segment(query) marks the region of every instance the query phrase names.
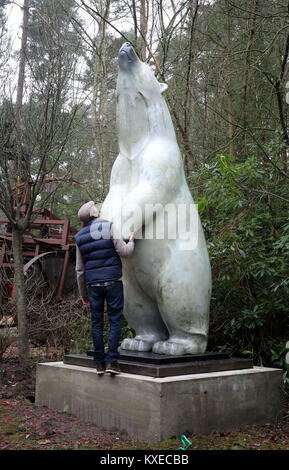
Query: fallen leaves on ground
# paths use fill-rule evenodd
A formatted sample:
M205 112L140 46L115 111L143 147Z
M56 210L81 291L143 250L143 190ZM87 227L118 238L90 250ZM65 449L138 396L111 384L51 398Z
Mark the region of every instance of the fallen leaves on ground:
M46 449L53 450L62 449L79 450L146 449L178 450L181 442L179 438L171 439L155 444L144 443L127 437L115 432L106 432L93 425L73 416L66 412L57 412L41 406L37 406L25 399L19 398L15 400L0 399L0 450L39 449ZM186 436L192 444L189 450L285 450L289 449L289 418L267 425L245 427L238 431L224 432L214 432L207 436L194 434Z

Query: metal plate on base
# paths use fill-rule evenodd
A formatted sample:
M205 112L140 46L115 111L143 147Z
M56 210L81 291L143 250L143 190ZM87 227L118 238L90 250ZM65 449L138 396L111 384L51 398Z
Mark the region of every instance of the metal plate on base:
M209 360L225 359L229 359L230 355L226 353L210 352L206 352L202 354L189 355L175 356L168 355L158 354L151 352L141 352L125 350L120 348L118 349L120 356L119 360L138 362L142 363L157 364L174 364L179 363L200 361ZM87 356L93 356L93 351L87 351Z
M202 355L184 356L163 356L152 353L138 353L127 351L121 353L118 361L121 372L158 378L183 375L204 373L253 368L253 363L251 359L235 358L231 358L226 354L220 353L206 353ZM73 354L65 355L63 360L64 364L77 365L87 367L95 367L93 357L89 351L89 354ZM170 363L166 362L170 358Z

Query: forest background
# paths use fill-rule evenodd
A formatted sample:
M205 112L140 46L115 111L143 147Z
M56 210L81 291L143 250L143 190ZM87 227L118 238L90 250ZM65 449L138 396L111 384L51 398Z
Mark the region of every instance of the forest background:
M60 218L67 214L75 228L80 228L76 211L85 200L103 201L109 189L110 172L118 151L117 134L115 120L117 61L118 50L126 40L133 44L140 58L150 64L159 80L169 85L165 95L173 120L189 186L199 210L208 245L213 275L213 291L211 307L209 349L253 357L256 365L271 365L285 368L286 343L289 339L288 303L289 297L289 168L288 98L289 94L288 60L289 52L289 0L132 0L26 0L22 3L0 0L0 208L12 221L15 247L25 228L13 214L10 189L17 183L17 176L26 183L33 178L39 182L33 193L33 208L53 203L53 210ZM13 46L13 31L10 24L12 13L21 6L27 9L27 41L22 59L25 70L20 108L18 73L22 53ZM62 177L65 181L42 185L45 176ZM70 185L71 179L81 181L85 185ZM286 372L283 380L288 383Z

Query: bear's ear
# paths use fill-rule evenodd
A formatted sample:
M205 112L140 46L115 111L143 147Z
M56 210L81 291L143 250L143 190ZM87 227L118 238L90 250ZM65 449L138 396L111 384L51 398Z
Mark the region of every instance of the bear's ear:
M159 83L160 87L160 90L162 94L168 89L168 85L164 83Z

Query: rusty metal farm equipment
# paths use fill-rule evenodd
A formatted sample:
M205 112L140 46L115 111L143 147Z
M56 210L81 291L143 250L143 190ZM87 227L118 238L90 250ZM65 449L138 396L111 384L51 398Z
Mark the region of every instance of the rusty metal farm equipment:
M56 216L49 210L45 208L39 209L35 208L33 211L33 220L28 231L23 234L23 248L24 270L26 284L30 284L31 287L43 286L51 292L55 300L59 300L62 295L72 290L76 285L75 260L75 245L74 236L77 230L70 226L70 222L68 218L61 219ZM9 225L9 220L5 218L0 218L0 304L7 303L13 294L13 289L14 267L12 245L12 234ZM21 213L24 215L27 208L27 203L30 197L31 183L25 195ZM23 190L24 184L20 184L16 187ZM53 181L48 178L46 182Z

